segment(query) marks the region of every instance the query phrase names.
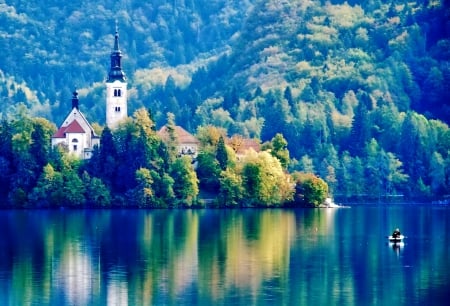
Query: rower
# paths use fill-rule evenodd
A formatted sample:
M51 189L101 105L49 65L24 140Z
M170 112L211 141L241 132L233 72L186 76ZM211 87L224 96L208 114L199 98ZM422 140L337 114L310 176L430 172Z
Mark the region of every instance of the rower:
M392 234L392 237L395 238L399 238L401 236L401 232L400 232L399 228L396 228Z

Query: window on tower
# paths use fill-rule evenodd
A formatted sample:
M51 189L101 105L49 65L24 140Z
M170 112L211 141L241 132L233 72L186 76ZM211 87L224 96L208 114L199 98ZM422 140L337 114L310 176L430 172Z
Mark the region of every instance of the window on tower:
M114 97L121 97L121 89L114 89Z
M115 112L120 112L121 110L121 108L119 107L115 107Z

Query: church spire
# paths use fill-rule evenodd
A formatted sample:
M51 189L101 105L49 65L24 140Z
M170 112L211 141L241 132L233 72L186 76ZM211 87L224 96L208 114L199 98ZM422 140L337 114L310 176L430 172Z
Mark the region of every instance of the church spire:
M78 93L75 88L73 93L72 100L72 109L74 108L78 109L79 108L79 104Z
M116 52L120 52L119 47L119 41L118 28L118 24L116 19L115 32L114 50Z
M117 22L116 20L116 27L114 44L114 48L110 55L111 63L109 72L107 82L113 82L117 80L124 82L126 81L126 77L124 72L123 71L121 66L121 62L122 54L119 48L119 38Z

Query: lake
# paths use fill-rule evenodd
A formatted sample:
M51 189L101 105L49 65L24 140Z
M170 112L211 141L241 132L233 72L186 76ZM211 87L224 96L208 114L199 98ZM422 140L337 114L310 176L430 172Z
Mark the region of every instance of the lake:
M0 305L294 305L448 305L447 299L450 295L450 207L398 205L393 207L380 205L333 209L151 210L0 210ZM388 245L386 237L398 226L407 237L401 246Z

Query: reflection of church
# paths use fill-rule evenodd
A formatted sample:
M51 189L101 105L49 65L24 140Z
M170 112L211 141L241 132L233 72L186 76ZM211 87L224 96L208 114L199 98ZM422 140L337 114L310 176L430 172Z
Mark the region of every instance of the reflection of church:
M75 91L72 98L72 109L63 122L57 131L52 137L52 146L62 146L69 152L80 158L87 159L91 157L94 147L100 145L100 138L95 132L83 114L79 109L79 104L78 93ZM113 50L110 56L111 64L106 84L106 125L111 129L117 127L118 123L127 117L127 85L125 73L122 71L121 62L122 54L119 48L119 37L117 29L116 30Z

